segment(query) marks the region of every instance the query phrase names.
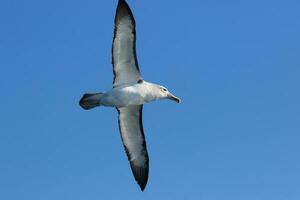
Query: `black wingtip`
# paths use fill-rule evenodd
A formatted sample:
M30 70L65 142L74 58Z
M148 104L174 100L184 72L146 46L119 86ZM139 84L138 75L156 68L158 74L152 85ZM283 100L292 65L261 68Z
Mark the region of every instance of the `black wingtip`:
M132 163L131 162L131 167L134 177L136 181L140 187L141 191L145 191L144 190L146 186L148 181L148 177L149 171L148 164L144 167L140 167L136 166Z
M140 188L142 192L145 190L147 183L145 184L139 184Z
M115 24L117 24L119 20L123 18L125 16L129 16L131 18L133 25L135 25L135 21L131 10L128 4L125 0L119 0L118 3L116 11L115 22Z

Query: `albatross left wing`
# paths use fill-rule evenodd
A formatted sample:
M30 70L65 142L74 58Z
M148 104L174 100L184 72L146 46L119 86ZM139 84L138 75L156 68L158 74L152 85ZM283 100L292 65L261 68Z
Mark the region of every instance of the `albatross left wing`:
M131 106L127 107L117 108L119 115L119 127L123 144L124 145L127 156L130 163L133 174L142 191L143 191L147 183L148 178L149 164L149 160L146 145L142 122L142 113L143 105L137 106Z
M142 78L141 77L136 54L136 40L135 21L131 10L125 0L119 0L118 5L116 10L115 21L114 36L112 50L112 60L114 76L114 80L113 83L114 87L118 86L118 85L135 83Z

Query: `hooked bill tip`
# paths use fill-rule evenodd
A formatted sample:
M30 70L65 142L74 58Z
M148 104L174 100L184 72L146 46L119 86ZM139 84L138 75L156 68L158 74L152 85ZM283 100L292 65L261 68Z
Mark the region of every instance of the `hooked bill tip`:
M170 94L168 98L178 103L181 103L181 99L171 94L171 96Z

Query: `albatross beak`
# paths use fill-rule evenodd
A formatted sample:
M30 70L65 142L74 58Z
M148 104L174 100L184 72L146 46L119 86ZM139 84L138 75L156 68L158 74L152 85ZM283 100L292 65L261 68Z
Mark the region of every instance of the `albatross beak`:
M177 97L170 93L169 93L167 98L177 102L178 103L182 102L181 101L181 99Z

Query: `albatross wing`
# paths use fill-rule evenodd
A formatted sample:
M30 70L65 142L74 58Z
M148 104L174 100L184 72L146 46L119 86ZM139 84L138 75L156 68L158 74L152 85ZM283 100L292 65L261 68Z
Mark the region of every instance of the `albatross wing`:
M136 40L135 21L132 13L128 5L125 0L119 0L118 5L116 10L115 21L114 36L112 50L112 60L114 76L114 80L113 83L114 87L124 84L136 83L137 81L141 79L136 53Z
M130 162L131 168L134 176L141 189L143 191L148 181L149 161L148 154L147 152L145 139L142 122L142 111L143 105L137 106L131 106L127 107L117 108L119 115L119 127L123 144L125 148L126 153Z

